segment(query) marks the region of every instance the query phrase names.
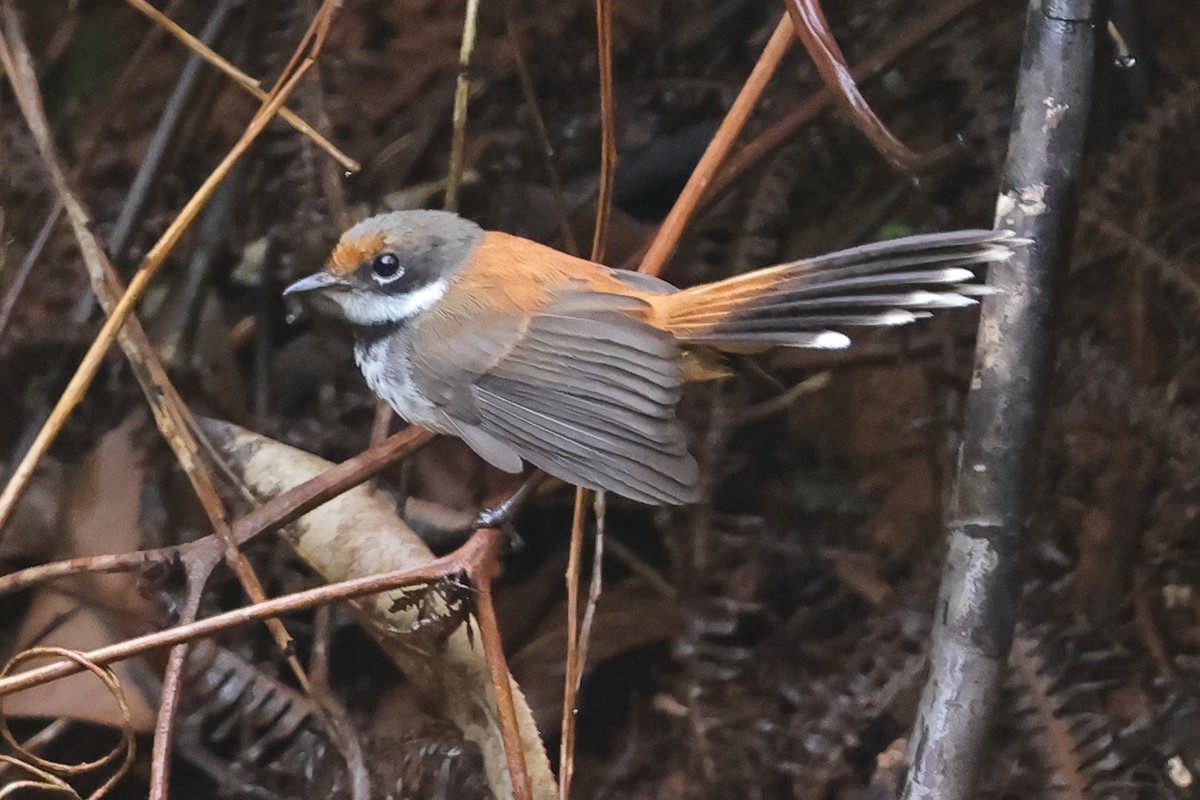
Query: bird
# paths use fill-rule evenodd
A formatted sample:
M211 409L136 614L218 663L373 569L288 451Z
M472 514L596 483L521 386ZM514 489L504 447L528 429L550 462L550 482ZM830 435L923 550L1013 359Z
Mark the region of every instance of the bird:
M485 461L508 473L521 473L525 462L569 483L653 505L681 505L698 501L698 468L676 410L685 383L726 375L721 354L756 352L776 346L836 350L850 346L849 331L866 326L902 326L939 310L971 306L991 290L977 281L984 264L1007 261L1023 241L1009 231L967 230L907 236L757 269L725 279L681 289L657 277L589 261L515 235L486 229L454 212L407 209L366 218L344 232L323 269L288 286L283 293L307 298L316 312L343 319L354 332L354 358L370 389L408 422L460 438Z

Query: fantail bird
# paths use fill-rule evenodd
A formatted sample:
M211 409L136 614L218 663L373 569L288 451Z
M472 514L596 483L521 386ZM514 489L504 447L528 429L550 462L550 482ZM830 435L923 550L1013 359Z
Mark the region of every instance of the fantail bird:
M318 299L319 308L342 318L354 328L356 361L371 389L409 422L462 438L482 459L507 472L519 472L524 460L565 481L653 504L681 504L696 500L697 464L688 451L676 408L683 382L723 374L712 367L717 352L747 352L777 346L835 349L849 346L843 327L901 325L929 315L932 310L970 305L987 289L975 283L975 266L1007 259L1018 241L1007 231L970 230L906 237L769 267L682 291L660 279L591 262L516 236L484 229L454 213L423 210L384 214L361 221L343 234L324 270L289 285L284 294L307 293Z

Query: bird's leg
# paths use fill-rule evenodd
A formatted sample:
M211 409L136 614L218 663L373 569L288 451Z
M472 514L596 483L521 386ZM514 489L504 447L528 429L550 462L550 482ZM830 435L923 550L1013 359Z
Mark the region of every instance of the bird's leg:
M503 526L512 521L516 514L541 483L549 477L546 473L536 468L523 481L519 487L506 498L497 504L482 509L476 517L473 526L473 530L488 527L498 527Z
M461 545L476 531L482 528L502 528L515 545L520 543L511 523L516 514L538 486L550 476L536 468L516 490L494 505L487 506L478 512L452 510L431 502L410 498L405 505L405 520L425 543L438 552L449 551Z

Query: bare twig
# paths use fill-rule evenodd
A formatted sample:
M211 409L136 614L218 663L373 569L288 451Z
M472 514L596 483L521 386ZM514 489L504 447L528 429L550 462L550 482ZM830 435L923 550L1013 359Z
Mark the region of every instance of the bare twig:
M470 62L475 46L478 16L480 0L467 0L454 97L452 121L452 138L444 207L449 210L457 210L458 191L462 178L465 147L465 136L470 86Z
M113 672L76 651L58 647L36 647L21 652L8 661L0 672L0 677L9 675L18 664L33 659L55 657L74 665L78 671L88 671L97 678L116 703L121 714L121 741L104 755L94 760L76 763L57 762L35 754L18 743L0 713L0 736L24 759L37 767L63 775L77 776L86 774L115 763L117 768L88 796L88 800L99 800L116 784L132 765L136 749L136 737L130 708L126 700L123 687Z
M490 547L467 573L476 589L476 607L480 629L480 636L490 673L493 692L500 718L501 732L512 785L513 795L516 800L533 800L532 786L517 720L510 675L504 655L502 643L492 600L492 582L498 571L499 548L505 537L502 533L493 529L482 529L475 536L490 534Z
M253 96L264 103L268 98L268 93L263 90L259 82L230 63L145 0L126 0L129 4L155 22L215 67L231 78ZM280 118L308 137L351 172L358 172L362 165L343 153L325 137L287 107L281 107L278 114Z
M660 226L638 268L643 272L654 275L659 273L674 250L690 216L705 193L714 174L731 149L760 95L794 40L791 23L786 13L780 20L757 62L670 211Z
M252 621L276 617L340 600L347 600L388 591L413 584L429 582L448 575L477 572L476 564L481 563L490 555L494 565L494 552L505 535L492 528L479 531L459 549L418 569L407 569L343 581L275 598L193 622L116 643L82 654L87 661L102 666L165 647L170 647L212 635ZM0 678L0 697L81 672L85 668L73 661L61 661Z
M369 479L394 462L409 455L434 437L434 433L418 428L409 428L394 435L381 444L343 462L336 467L273 498L235 522L230 528L234 541L241 546L261 533L285 525L325 502ZM202 557L198 551L220 550L221 543L211 535L181 546L160 548L129 553L76 558L28 568L0 577L0 595L29 588L46 581L92 572L119 572L139 569L148 562L181 557L186 561Z
M615 109L613 82L612 49L612 0L596 0L597 52L601 117L601 146L599 180L596 201L596 211L590 260L604 262L609 223L612 209L615 172L617 159Z
M567 594L567 633L560 743L559 797L563 800L569 798L574 766L575 735L578 693L580 689L590 626L582 626L578 614L578 601L585 509L591 491L578 486L575 493L567 569L565 575ZM601 121L601 145L600 166L591 252L591 261L603 262L612 207L617 157L615 108L612 63L612 8L610 0L595 0L597 37L597 51ZM603 507L603 492L597 492L597 508ZM598 589L594 573L593 588ZM601 548L601 541L597 539L596 547Z
M854 124L891 163L906 172L915 173L928 166L932 158L915 153L897 139L874 113L859 90L854 77L841 50L831 32L818 0L787 0L787 9L793 20L797 34L810 56L832 96L845 110Z
M588 490L582 487L576 487L567 564L565 575L567 593L566 648L564 670L564 688L560 740L559 799L566 800L569 796L573 772L576 704L579 683L575 678L575 670L578 663L579 637L578 597Z
M62 212L62 203L56 201L29 249L18 268L8 289L3 302L0 306L0 340L2 340L19 296L33 268L49 240Z
M597 491L594 496L593 511L596 521L596 531L594 539L592 566L588 595L580 628L578 662L575 672L576 692L579 690L588 655L590 640L595 614L603 587L603 565L605 546L606 497L605 491Z
M773 123L730 157L714 178L704 200L706 202L718 197L739 177L782 144L834 103L834 94L827 88L823 88L808 97L784 116ZM879 50L851 69L851 78L860 83L876 78L909 51L927 42L931 36L959 17L962 13L978 4L982 0L948 0L935 4L895 32Z
M159 426L190 481L217 535L225 544L226 559L251 598L259 601L265 596L252 568L236 547L227 524L226 512L218 496L212 479L199 456L199 447L192 432L194 423L188 410L171 383L157 355L134 317L130 325L118 332L117 337L152 408ZM8 59L21 68L10 75L22 110L62 203L67 210L95 292L107 312L114 314L120 305L121 287L114 270L90 231L89 217L67 184L64 170L56 153L31 66L31 60L20 32L19 21L6 4L4 48L14 56ZM282 652L288 653L290 638L280 622L272 621L268 625ZM306 681L298 660L289 654L288 661L302 684Z
M930 674L910 742L912 764L903 796L909 800L963 800L972 796L990 720L997 701L997 680L1011 646L1020 584L1017 557L1028 510L1031 461L1036 449L1052 348L1049 326L1054 272L1065 258L1074 217L1074 196L1090 105L1095 37L1095 0L1030 0L1014 121L995 223L1034 240L1030 246L1017 250L1010 262L989 269L988 284L1000 290L983 301L972 388L967 399L963 444L947 524L951 536L933 630Z
M175 716L182 694L182 685L190 643L186 642L173 646L168 655L155 722L151 762L149 796L150 800L167 800L168 790L170 757L175 729ZM196 621L205 585L219 558L215 551L207 558L190 562L187 569L188 583L187 595L180 612L180 622L185 624Z
M312 62L307 60L280 90L255 116L227 156L207 178L146 255L141 266L114 307L30 448L21 459L0 496L0 531L10 515L34 470L70 413L85 393L105 353L111 345L146 287L164 262L166 256L216 187L278 110L282 103ZM5 41L0 47L0 59L13 82L18 65L11 51L11 42ZM10 31L16 27L16 16L11 4L5 4L5 28ZM31 66L24 64L24 72L32 74Z

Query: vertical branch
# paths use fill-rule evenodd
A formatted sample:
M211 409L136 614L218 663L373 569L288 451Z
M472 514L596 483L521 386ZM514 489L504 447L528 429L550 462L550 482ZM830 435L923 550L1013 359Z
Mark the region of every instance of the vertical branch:
M601 117L601 158L595 222L591 255L592 261L603 262L612 207L615 170L617 157L612 65L612 15L611 0L596 0L597 52Z
M1028 508L1031 462L1034 457L1052 349L1048 320L1053 303L1054 269L1065 257L1074 215L1074 197L1090 105L1095 35L1093 20L1097 0L1030 0L1009 152L997 207L996 223L1032 240L1007 263L992 267L988 282L1000 291L983 302L972 387L967 402L964 436L948 521L950 540L935 617L930 674L910 742L911 767L904 799L960 800L971 797L996 696L997 681L1011 646L1020 584L1017 557Z
M567 593L567 612L566 648L564 668L564 687L560 739L559 800L568 800L573 772L573 763L577 693L580 683L576 675L580 652L578 602L583 534L588 490L582 487L576 488L567 567L565 573Z
M533 800L533 792L513 696L513 681L506 662L492 598L492 583L499 570L499 550L506 537L498 530L485 528L474 534L484 544L479 558L469 563L466 572L476 590L476 606L481 642L490 674L495 701L500 720L501 733L507 762L513 800Z
M567 601L567 644L565 656L564 687L560 740L559 798L565 800L569 797L574 765L577 701L585 663L590 625L582 625L578 613L578 602L585 508L589 494L587 489L577 486L566 575ZM591 260L603 262L613 199L613 189L617 156L612 63L612 0L595 0L601 125L601 155ZM598 571L592 577L593 594L589 594L589 610L593 609L598 591ZM596 492L597 511L603 508L603 491ZM602 547L598 537L596 547ZM597 550L597 561L602 551Z
M448 210L457 211L458 191L462 176L465 147L465 134L470 86L469 75L470 60L475 46L478 16L480 0L468 0L465 14L453 106L452 119L453 130L444 207Z

